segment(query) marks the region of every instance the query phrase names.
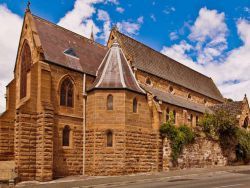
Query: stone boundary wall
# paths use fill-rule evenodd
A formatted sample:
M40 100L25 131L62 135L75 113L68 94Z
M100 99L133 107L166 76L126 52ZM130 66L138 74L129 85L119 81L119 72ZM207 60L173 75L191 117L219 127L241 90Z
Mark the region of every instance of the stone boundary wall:
M199 137L201 138L196 138L195 143L189 145L184 148L181 155L179 156L178 161L178 165L177 167L173 167L171 160L171 144L167 138L164 138L163 145L164 143L163 150L163 170L167 170L175 168L179 169L192 168L201 168L213 166L224 166L228 164L228 160L224 155L219 143L215 141L207 139L208 138Z

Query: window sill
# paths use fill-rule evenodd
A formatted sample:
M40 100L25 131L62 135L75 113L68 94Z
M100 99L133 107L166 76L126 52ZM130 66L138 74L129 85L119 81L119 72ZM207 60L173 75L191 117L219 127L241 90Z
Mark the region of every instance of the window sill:
M71 146L62 146L62 149L65 150L72 150L74 148Z
M31 99L29 98L31 97L27 96L21 99L19 99L19 104L18 102L17 108L19 108L29 101Z

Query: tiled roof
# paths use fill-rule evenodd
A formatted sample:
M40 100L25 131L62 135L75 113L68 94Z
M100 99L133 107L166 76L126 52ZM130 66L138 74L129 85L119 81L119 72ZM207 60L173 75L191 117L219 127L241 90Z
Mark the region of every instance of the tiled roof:
M222 110L226 111L232 115L237 116L237 115L241 115L243 107L243 101L231 101L233 102L228 102L221 104L217 104L210 107L211 110L214 111Z
M126 54L131 58L133 62L133 66L134 66L138 69L143 71L154 75L177 84L204 95L216 100L223 102L223 98L220 92L217 88L212 79L193 70L164 55L141 43L119 32L120 31L113 30L113 32L116 36L121 46Z
M39 37L41 41L42 47L44 52L45 60L66 67L82 72L92 75L96 75L96 72L103 58L108 50L108 48L92 41L92 40L86 38L61 27L45 20L34 15L33 14L33 19L35 23ZM74 52L75 56L63 53L70 50Z
M90 89L90 90L97 89L126 89L134 91L140 93L145 93L140 87L132 71L130 66L127 61L117 41L114 41L114 42L109 50L106 55L97 71L97 77L93 85Z
M45 20L34 15L32 15L42 46L45 58L45 60L53 63L95 76L98 68L108 50L108 48L82 36ZM219 101L223 101L223 98L219 91L211 79L181 64L133 39L121 33L116 32L118 40L121 45L122 49L132 57L134 66L139 69L187 88ZM63 53L69 49L74 51L75 56Z
M158 100L162 101L166 103L181 107L192 110L198 112L204 113L206 112L210 112L211 110L204 105L196 103L184 98L165 92L162 91L152 87L151 86L147 86L143 84L140 84L142 88L146 90L149 93L153 94L157 99Z

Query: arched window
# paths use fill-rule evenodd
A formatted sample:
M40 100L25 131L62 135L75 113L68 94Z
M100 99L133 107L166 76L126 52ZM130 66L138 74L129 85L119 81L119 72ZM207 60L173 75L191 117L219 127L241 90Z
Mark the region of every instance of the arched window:
M106 134L107 138L107 147L112 147L113 145L113 134L111 130L108 130Z
M174 90L172 86L169 87L169 91L171 94Z
M174 119L174 124L176 124L176 111L174 109L173 113Z
M67 78L65 79L64 79L61 85L60 94L60 105L62 106L73 107L74 97L74 86L72 81L70 80L72 79Z
M169 119L169 108L167 108L166 111L166 121L170 120Z
M113 96L112 95L108 95L107 100L107 110L113 110Z
M198 125L199 121L199 116L196 116L196 127Z
M245 130L248 126L249 122L249 118L247 116L244 121L243 128L245 128Z
M193 124L193 114L191 114L190 117L191 127Z
M146 80L146 84L149 85L153 84L152 83L150 79L151 78L147 78Z
M137 112L138 108L137 110L138 106L138 103L136 98L134 98L133 101L133 112L136 113L137 113Z
M206 104L207 102L206 98L205 100L204 98L203 103Z
M23 46L21 54L21 64L20 81L20 99L26 97L27 91L27 74L30 70L31 66L31 51L29 46L27 42L28 41L26 41Z
M63 129L62 142L64 147L65 146L70 146L70 128L67 124Z

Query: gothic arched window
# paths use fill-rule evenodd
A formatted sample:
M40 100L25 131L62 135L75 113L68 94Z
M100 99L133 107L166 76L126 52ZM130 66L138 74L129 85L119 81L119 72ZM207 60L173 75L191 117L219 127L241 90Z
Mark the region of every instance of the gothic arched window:
M138 103L136 98L134 98L133 101L133 112L136 113L137 113L138 107Z
M113 145L113 134L111 130L108 130L106 134L107 138L107 147L112 147Z
M147 78L146 80L146 84L149 85L153 84L152 83L150 79L151 78Z
M113 110L113 97L110 93L110 95L108 95L107 100L107 110Z
M63 144L61 145L66 146L70 146L70 128L67 124L63 129L62 142Z
M67 78L65 79L64 79L61 85L60 92L60 105L62 106L73 107L74 97L74 86L72 81L70 80L72 79Z
M199 121L199 116L196 116L196 127L198 125Z
M20 99L26 97L27 93L27 74L30 70L31 66L31 60L32 62L31 55L31 51L27 41L25 41L22 49L21 56L21 64L20 81Z
M172 93L173 93L174 90L172 86L169 87L169 92Z
M250 118L246 117L243 124L243 128L247 128L249 123L249 119Z
M191 114L190 117L191 127L193 124L193 114Z
M167 108L166 111L166 121L170 120L169 119L169 108Z
M174 109L173 113L174 119L174 124L176 124L176 111Z

